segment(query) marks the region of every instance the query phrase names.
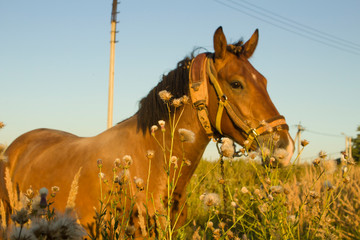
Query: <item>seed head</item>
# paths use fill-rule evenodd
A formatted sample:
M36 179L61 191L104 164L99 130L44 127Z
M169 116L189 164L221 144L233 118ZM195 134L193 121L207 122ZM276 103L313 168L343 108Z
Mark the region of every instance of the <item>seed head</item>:
M244 194L250 193L249 192L249 191L245 186L241 188L241 192Z
M283 148L277 148L274 152L273 156L280 161L284 160L289 154L287 150Z
M97 165L100 169L103 165L103 163L102 159L98 159L97 161Z
M101 171L98 175L99 178L103 180L104 178L105 180L105 174L102 172Z
M155 151L153 150L148 150L146 156L148 159L153 159L154 157Z
M151 127L151 133L154 137L155 134L155 130L156 132L158 130L158 126L154 125Z
M15 214L11 216L11 219L15 222L21 225L21 226L27 223L29 219L29 217L28 213L26 209L22 208L20 211L16 211L16 213Z
M213 228L213 222L212 221L208 221L207 223L207 227L211 229Z
M347 176L343 178L343 182L345 183L349 183L351 179L349 178L351 177Z
M321 159L325 159L327 157L327 153L323 151L321 151L319 152L319 156Z
M138 190L140 191L144 190L144 180L135 176L134 178L134 182Z
M117 167L120 167L121 165L121 160L118 158L117 157L114 161L114 165Z
M211 206L215 206L219 204L220 202L220 198L218 194L214 193L208 193L210 194L206 194L203 199L203 203L207 206L209 207Z
M179 128L178 130L180 137L180 141L182 142L186 142L193 143L195 140L195 134L191 131L184 128Z
M308 145L309 143L309 141L308 141L304 139L304 140L301 141L301 145L304 147Z
M30 188L26 190L26 194L25 195L28 199L32 199L34 197L34 193L31 186L30 187Z
M60 188L57 186L53 186L52 188L51 186L51 191L54 193L56 193L60 191Z
M314 166L318 166L320 164L321 160L320 158L317 158L312 161L314 162L312 162Z
M223 155L224 156L230 158L232 158L234 155L234 151L235 153L234 147L233 140L232 140L229 138L223 138L222 140L222 144L220 148Z
M175 98L177 99L173 99L172 104L175 108L177 108L183 105L182 104L181 98Z
M159 120L158 123L161 128L162 131L165 131L165 121L163 120Z
M187 166L191 166L191 161L190 160L185 158L184 160L184 164Z
M124 184L128 182L130 178L130 173L128 169L122 169L119 174L118 176L118 180L119 184Z
M270 192L274 193L275 194L279 194L283 192L284 190L284 188L282 186L278 185L276 186L271 186L270 188Z
M181 101L184 105L189 103L190 100L188 96L184 95L185 96L181 97Z
M173 96L171 93L166 90L163 90L159 92L159 96L164 102L168 102Z
M131 156L130 155L126 155L123 157L123 161L124 167L130 167L128 166L132 165L133 161Z

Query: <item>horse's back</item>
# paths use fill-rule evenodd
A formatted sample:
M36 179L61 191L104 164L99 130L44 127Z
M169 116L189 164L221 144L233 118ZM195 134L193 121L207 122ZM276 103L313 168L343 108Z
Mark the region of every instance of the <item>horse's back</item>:
M8 158L10 171L12 176L17 165L20 164L18 160L23 161L34 159L37 155L41 155L45 151L50 148L65 141L70 141L79 138L75 135L63 131L41 128L26 133L20 136L16 139L10 145L7 149L5 153Z

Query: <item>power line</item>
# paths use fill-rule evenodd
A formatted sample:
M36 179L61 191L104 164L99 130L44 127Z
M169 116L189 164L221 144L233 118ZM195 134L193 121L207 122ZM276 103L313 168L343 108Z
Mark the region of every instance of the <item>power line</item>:
M305 127L302 127L302 131L308 132L314 134L325 136L332 137L344 138L344 136L337 134L326 133L322 132L316 131L311 130ZM294 125L291 127L295 127L298 128L298 125Z
M245 0L239 0L241 1L256 8L256 9L260 9L260 10L278 18L293 23L292 26L294 26L299 29L303 29L306 31L311 33L322 37L325 38L330 41L336 41L341 44L345 44L349 46L351 48L355 48L360 51L360 44L355 43L347 40L328 33L324 32L320 30L304 24L298 22L280 15L274 12L268 10Z
M259 20L267 23L281 29L292 33L300 36L307 39L311 40L336 49L356 55L360 56L360 48L358 51L357 47L341 44L341 46L333 44L334 41L329 42L329 38L313 33L308 30L304 31L304 29L298 26L294 27L299 30L290 29L295 25L284 21L279 20L274 17L267 15L269 14L264 14L258 11L231 0L224 0L233 4L232 6L227 3L223 2L219 0L213 0L222 5L249 16ZM255 13L254 15L237 7L233 5L241 6L241 7L251 11ZM303 32L310 32L312 35L309 35ZM272 21L265 19L267 18L271 19ZM314 35L317 35L317 38L313 36ZM262 16L257 15L256 14L260 14Z

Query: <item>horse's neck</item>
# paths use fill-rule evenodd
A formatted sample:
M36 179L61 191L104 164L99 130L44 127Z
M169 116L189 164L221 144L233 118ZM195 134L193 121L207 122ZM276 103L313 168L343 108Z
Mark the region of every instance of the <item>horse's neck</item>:
M183 157L191 161L191 166L182 166L182 175L179 181L184 183L180 185L184 187L190 179L196 168L209 142L209 140L198 119L196 111L190 104L184 106L184 111L179 121L174 133L174 142L172 151L172 155L178 157L180 166ZM155 132L156 141L149 131L145 133L138 129L137 122L138 115L136 113L135 115L106 131L102 134L106 139L100 141L105 142L111 142L111 148L119 148L121 145L123 149L123 154L130 154L131 150L129 149L134 148L137 152L133 154L139 154L139 151L143 151L142 156L144 156L147 150L156 150L155 154L162 157L155 157L154 161L159 161L156 163L152 162L161 169L164 163L163 154L157 154L162 151L160 146L163 142L162 133L160 129ZM191 131L195 134L195 138L194 142L184 142L182 145L180 141L180 136L178 132L179 128L183 128ZM170 130L169 121L164 119L166 122L165 126L166 142L166 148L169 149L171 144ZM176 119L179 119L180 115L181 109L177 109ZM127 145L123 142L132 142ZM168 152L165 156L169 157ZM182 191L185 189L180 189L178 190Z

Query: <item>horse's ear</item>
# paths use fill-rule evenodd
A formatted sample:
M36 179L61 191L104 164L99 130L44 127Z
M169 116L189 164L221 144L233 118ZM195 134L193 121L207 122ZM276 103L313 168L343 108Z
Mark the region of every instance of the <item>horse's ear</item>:
M250 58L253 54L256 48L258 42L259 34L258 30L257 28L249 40L243 45L244 51L243 53L246 58Z
M222 29L221 25L215 32L214 37L214 45L215 55L215 59L221 59L225 57L227 45L227 41Z

